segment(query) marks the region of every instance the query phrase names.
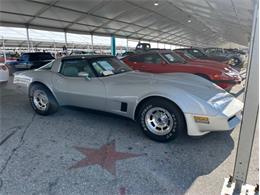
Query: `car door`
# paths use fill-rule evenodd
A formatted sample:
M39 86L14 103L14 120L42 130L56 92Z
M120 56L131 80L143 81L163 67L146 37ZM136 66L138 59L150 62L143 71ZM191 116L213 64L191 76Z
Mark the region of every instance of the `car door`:
M55 74L53 81L56 96L60 103L64 105L69 105L82 107L99 110L104 110L106 102L106 96L105 87L103 83L96 75L94 71L86 59L82 58L77 59L67 59L62 61L61 67L59 73Z
M29 56L29 54L23 54L19 60L17 60L17 65L16 63L15 68L20 69L24 69L28 68Z
M158 73L163 73L171 71L171 70L168 69L171 68L167 62L157 53L151 53L147 54L143 54L140 58L139 65L141 68L140 70L145 72Z
M128 57L127 57L124 59L123 60L128 66L135 70L145 71L143 69L144 67L142 63L142 56L138 55L132 55Z

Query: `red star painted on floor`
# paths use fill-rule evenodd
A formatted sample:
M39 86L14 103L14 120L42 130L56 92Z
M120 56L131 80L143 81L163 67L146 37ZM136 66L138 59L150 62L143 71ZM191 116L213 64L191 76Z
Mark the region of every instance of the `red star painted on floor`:
M74 148L86 156L87 157L81 160L71 167L70 168L70 169L83 167L93 165L98 165L102 166L103 169L105 169L111 173L111 174L116 175L116 169L115 165L117 160L121 160L129 158L136 157L143 155L144 154L135 154L129 153L117 152L115 146L115 141L112 142L104 145L97 149L90 148L76 147Z

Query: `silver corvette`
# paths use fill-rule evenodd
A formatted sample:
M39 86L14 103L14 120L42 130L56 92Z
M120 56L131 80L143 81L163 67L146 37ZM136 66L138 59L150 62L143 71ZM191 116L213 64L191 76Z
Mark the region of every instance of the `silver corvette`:
M16 73L14 77L14 83L23 87L28 94L32 108L39 114L46 115L56 112L59 106L68 105L93 109L112 113L128 117L139 122L144 133L154 140L161 141L167 141L176 137L180 131L187 131L187 135L196 136L205 134L211 131L221 131L230 130L236 127L239 123L241 119L241 111L244 104L216 85L198 76L184 73L158 74L145 73L133 71L121 61L111 56L71 56L54 60L50 63L38 69Z

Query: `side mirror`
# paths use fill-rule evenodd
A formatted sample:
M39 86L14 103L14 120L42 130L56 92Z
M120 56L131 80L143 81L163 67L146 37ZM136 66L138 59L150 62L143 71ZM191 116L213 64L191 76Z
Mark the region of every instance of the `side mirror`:
M19 57L18 59L17 57L16 61L20 61Z
M79 77L83 77L87 80L91 80L91 78L90 78L88 73L86 72L79 72L78 75Z

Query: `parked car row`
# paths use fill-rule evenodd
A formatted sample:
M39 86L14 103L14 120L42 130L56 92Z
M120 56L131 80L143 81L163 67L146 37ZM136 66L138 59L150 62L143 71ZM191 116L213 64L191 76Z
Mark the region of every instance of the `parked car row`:
M241 81L240 73L223 61L208 57L203 58L195 57L193 49L171 51L150 48L149 44L140 45L134 52L121 59L111 56L87 54L75 55L54 59L50 53L43 52L31 53L25 53L16 61L8 64L11 71L30 69L34 70L21 71L14 73L14 84L21 86L28 95L30 103L35 112L41 115L48 115L57 111L59 107L67 105L93 109L118 114L133 119L139 123L143 132L153 140L164 142L174 139L183 131L192 136L198 136L206 134L212 131L220 131L231 130L239 124L243 107L243 103L225 91Z
M23 53L17 60L8 62L6 64L8 67L10 71L10 73L12 73L18 70L22 70L39 68L44 65L55 59L49 52L31 52L29 53Z
M5 53L0 53L0 63L4 63L6 61L4 60L9 61L15 61L18 57L19 59L19 54L15 52L7 52L4 54Z
M206 79L215 83L221 87L227 90L231 89L235 85L241 83L241 78L238 71L234 69L229 65L226 57L222 56L214 57L206 55L201 49L193 48L177 49L173 51L169 50L155 49L151 48L150 44L146 43L139 43L137 46L135 51L129 53L124 57L122 59L125 63L135 70L146 72L157 73L165 73L184 72L194 74L202 77ZM9 69L10 74L18 70L33 69L38 68L51 61L55 58L48 52L36 52L34 53L23 53L20 58L15 61L10 61L6 63ZM89 53L75 52L70 55L90 55L95 53Z
M188 53L182 51L185 50L175 50L177 51L154 49L150 49L143 52L137 52L121 59L132 68L135 70L154 73L167 73L182 72L194 74L202 77L210 81L215 83L221 87L227 90L231 89L234 85L239 84L242 80L238 71L226 64L211 60L202 60L194 57Z

